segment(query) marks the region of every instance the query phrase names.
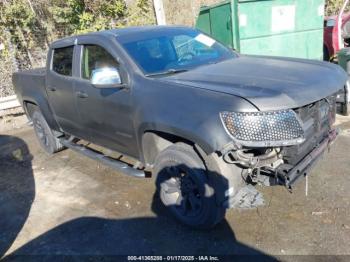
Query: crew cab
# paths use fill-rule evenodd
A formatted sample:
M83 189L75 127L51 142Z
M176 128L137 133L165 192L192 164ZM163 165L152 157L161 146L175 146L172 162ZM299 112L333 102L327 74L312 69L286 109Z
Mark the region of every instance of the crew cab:
M344 87L347 77L344 71L336 65L324 62L289 58L250 56L240 55L198 30L185 27L150 26L110 30L69 37L52 43L49 49L46 68L19 72L12 75L16 93L27 115L31 119L40 144L49 153L55 153L67 147L100 161L125 174L138 177L154 176L161 201L177 219L189 226L204 228L213 226L223 219L226 209L231 207L239 191L248 184L255 184L267 177L271 184L283 185L290 189L299 178L308 175L315 163L336 138L338 131L332 127L335 121L336 94Z

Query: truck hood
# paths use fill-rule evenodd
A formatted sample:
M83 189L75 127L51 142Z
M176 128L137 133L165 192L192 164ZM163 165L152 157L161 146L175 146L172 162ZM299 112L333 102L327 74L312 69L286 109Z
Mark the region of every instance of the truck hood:
M236 58L224 61L219 63L201 67L182 73L162 78L161 81L170 82L213 91L225 93L241 97L248 100L260 110L264 111L297 108L314 102L331 95L343 88L347 78L345 71L336 65L329 63L311 60L288 58L267 57L255 56L241 56Z

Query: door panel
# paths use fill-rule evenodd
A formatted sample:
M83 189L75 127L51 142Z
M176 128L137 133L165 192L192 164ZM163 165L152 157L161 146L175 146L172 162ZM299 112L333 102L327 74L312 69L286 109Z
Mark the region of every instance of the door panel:
M106 86L103 88L96 88L90 81L93 70L105 67L112 67L120 69L116 59L109 54L105 49L99 46L87 45L82 52L81 65L81 78L75 80L75 91L76 103L80 117L79 121L81 126L88 129L91 136L89 140L94 143L128 155L134 157L138 157L136 140L133 125L133 118L130 92L132 91L128 88L113 88Z
M75 96L73 95L74 83L72 75L73 75L73 65L74 49L73 45L68 47L60 48L53 50L52 68L47 73L47 90L48 98L56 119L61 128L66 132L73 135L77 135L81 133L80 127L77 122L79 118L75 104Z

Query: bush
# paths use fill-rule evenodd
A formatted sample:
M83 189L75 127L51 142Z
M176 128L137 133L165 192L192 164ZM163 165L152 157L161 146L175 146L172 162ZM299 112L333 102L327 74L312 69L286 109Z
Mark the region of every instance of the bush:
M334 15L338 13L342 7L345 1L346 0L327 0L326 3L326 14L329 15ZM347 10L349 10L349 6L348 4Z

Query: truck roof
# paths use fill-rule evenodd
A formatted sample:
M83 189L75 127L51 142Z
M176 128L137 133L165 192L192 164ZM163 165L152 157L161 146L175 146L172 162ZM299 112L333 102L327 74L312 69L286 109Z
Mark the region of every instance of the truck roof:
M132 35L144 32L151 31L158 31L166 29L167 30L174 30L182 28L187 28L189 27L181 26L159 26L153 25L155 26L138 26L130 27L115 29L106 30L95 32L88 33L79 35L75 35L64 38L54 41L51 45L51 47L56 48L74 44L77 39L79 42L79 38L83 36L96 36L94 37L103 36L113 36L115 37L128 35Z

